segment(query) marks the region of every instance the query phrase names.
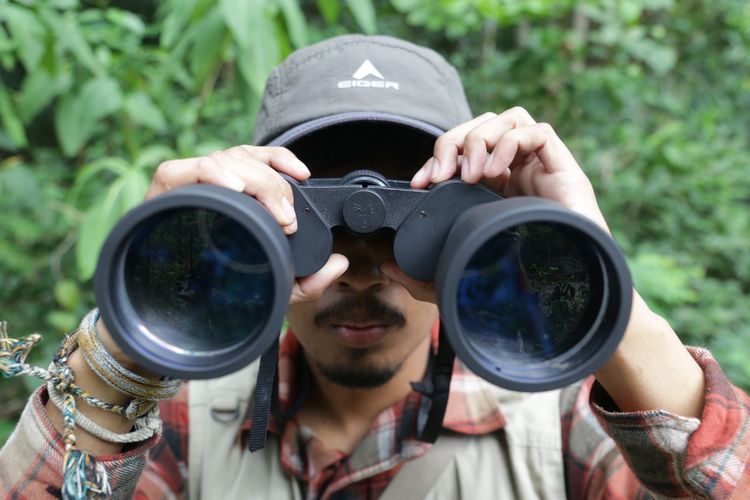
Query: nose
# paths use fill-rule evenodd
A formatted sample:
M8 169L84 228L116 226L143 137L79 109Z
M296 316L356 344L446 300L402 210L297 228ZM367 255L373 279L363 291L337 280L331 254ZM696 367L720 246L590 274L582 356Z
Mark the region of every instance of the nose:
M390 283L390 279L380 271L380 264L391 258L392 253L386 241L382 238L375 238L371 240L360 239L353 236L347 235L335 238L334 251L345 255L349 261L349 266L346 272L336 281L334 285L338 291L346 293L376 292L384 289Z

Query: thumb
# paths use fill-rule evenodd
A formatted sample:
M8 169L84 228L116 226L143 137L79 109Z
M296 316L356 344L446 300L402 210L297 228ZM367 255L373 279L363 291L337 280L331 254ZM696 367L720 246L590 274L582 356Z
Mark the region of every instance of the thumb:
M292 290L290 304L314 300L320 297L326 289L348 269L349 263L348 259L344 255L332 253L325 265L318 271L306 277L296 280Z
M431 282L416 280L407 275L397 264L394 260L382 263L380 268L382 272L392 280L402 285L416 300L428 302L436 303L434 284Z

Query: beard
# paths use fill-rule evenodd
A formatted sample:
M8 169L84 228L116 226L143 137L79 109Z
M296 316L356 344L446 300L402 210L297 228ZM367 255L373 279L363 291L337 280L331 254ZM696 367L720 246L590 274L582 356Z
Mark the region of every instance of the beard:
M316 361L315 364L321 375L331 382L344 387L352 389L370 389L380 387L390 381L401 368L404 361L402 360L396 363L385 365L373 365L369 366L361 363L341 364L341 363L329 365ZM356 358L362 358L361 353L357 353Z
M373 362L367 358L376 350L366 347L364 348L347 348L345 353L339 361L331 363L325 363L316 359L312 360L319 371L327 380L347 388L358 389L369 389L384 386L401 368L405 359L392 362ZM320 327L355 316L361 320L387 324L393 327L403 327L406 323L406 318L400 310L371 294L361 296L348 296L316 313L314 319L316 326Z

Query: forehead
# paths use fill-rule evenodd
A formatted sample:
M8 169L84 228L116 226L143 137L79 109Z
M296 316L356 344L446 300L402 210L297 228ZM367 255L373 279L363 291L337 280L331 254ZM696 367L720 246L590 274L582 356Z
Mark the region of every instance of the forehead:
M375 170L389 178L400 179L410 179L413 175L432 154L435 137L424 132L406 126L387 123L367 122L360 122L336 125L311 133L287 146L293 152L309 167L314 177L340 177L351 171L364 168Z

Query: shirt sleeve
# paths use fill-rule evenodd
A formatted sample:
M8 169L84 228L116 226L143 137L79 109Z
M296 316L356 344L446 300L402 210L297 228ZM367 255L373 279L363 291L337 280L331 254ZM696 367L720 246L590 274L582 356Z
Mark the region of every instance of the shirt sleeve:
M706 382L703 411L700 419L682 417L666 411L620 412L605 390L591 378L563 397L563 432L568 498L652 498L657 494L671 497L750 498L750 397L730 383L710 353L704 349L688 348L703 370Z
M188 384L184 383L179 393L172 399L160 402L159 408L163 426L162 438L150 449L143 473L137 486L134 498L138 500L145 499L181 499L187 497L188 447Z
M64 444L61 436L49 419L44 407L48 399L46 385L42 385L31 396L14 431L0 451L0 498L30 498L37 499L61 497ZM159 439L158 435L149 439L120 454L107 456L98 456L97 460L105 467L112 490L112 498L131 498L146 461L147 453Z

